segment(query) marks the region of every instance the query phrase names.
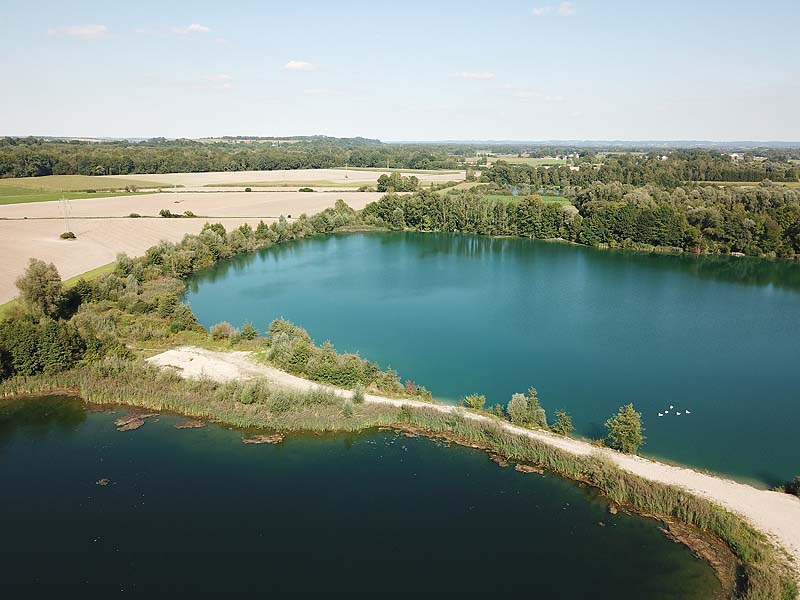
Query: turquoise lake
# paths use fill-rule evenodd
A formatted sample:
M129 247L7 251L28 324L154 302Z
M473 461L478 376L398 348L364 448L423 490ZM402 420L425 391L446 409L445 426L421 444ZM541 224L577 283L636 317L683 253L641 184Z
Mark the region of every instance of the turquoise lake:
M607 503L590 489L551 475L525 474L497 466L481 451L385 432L366 432L360 435L290 436L279 445L244 445L241 432L213 425L200 429L176 430L180 416L162 415L148 419L140 430L118 433L113 420L128 413L123 407L114 412L88 411L78 398L52 396L0 401L0 475L3 507L2 588L7 598L104 597L111 595L238 596L258 592L285 597L357 597L380 594L391 596L493 597L499 594L534 594L541 598L617 600L707 600L720 597L720 586L709 566L661 534L658 522L622 513L610 515Z
M330 339L339 351L355 352L429 388L438 399L455 402L468 393L484 393L490 403L506 403L512 394L535 386L549 415L562 408L572 414L579 435L602 437L605 421L620 405L632 402L643 415L647 439L645 454L727 474L762 485L778 485L800 472L797 424L800 419L800 379L796 365L800 346L800 266L797 262L600 250L559 243L450 234L404 233L360 233L311 238L225 261L191 278L186 298L200 321L207 326L225 320L238 326L249 320L263 331L273 318L284 317L306 328L318 344Z

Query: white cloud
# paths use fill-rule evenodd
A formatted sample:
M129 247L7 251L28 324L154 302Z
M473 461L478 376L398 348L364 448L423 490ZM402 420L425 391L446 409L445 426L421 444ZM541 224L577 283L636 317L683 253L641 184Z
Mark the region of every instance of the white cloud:
M196 33L208 33L211 29L207 26L203 25L194 23L184 27L174 27L172 32L182 35L186 35Z
M532 9L532 14L537 17L540 17L554 14L561 17L568 17L573 16L576 12L576 8L574 3L570 1L563 1L558 6L550 5L539 6Z
M513 93L513 97L525 100L540 100L546 102L560 102L564 101L564 97L560 95L555 95L547 94L537 91L521 89Z
M285 64L283 68L284 70L295 71L311 71L316 70L317 66L309 62L303 61L291 60Z
M108 28L104 25L89 24L83 25L62 26L48 29L48 35L56 37L73 37L81 39L98 39L104 37L108 34Z
M450 74L450 78L455 78L475 80L489 80L495 78L495 73L489 72L457 72Z
M559 4L557 11L558 16L566 17L572 16L575 14L576 10L574 3L570 1L564 1Z

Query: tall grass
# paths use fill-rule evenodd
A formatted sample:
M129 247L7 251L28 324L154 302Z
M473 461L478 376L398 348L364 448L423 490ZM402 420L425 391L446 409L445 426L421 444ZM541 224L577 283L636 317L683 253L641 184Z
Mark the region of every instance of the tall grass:
M636 512L657 518L678 521L714 535L727 544L741 563L741 585L734 596L743 600L790 600L796 597L797 588L785 558L759 533L737 516L714 503L674 487L646 480L620 469L604 457L574 455L540 441L508 432L498 424L465 418L462 411L444 413L433 408L405 405L401 408L371 403L356 403L321 389L304 392L288 391L261 380L221 384L206 380L183 380L174 372L156 368L145 363L107 356L101 361L65 372L13 378L0 383L0 395L8 396L70 390L80 394L87 401L99 404L127 404L221 422L241 428L265 428L286 431L357 431L382 426L413 429L429 435L442 436L461 444L479 447L515 461L537 465L565 477L592 485L613 501Z

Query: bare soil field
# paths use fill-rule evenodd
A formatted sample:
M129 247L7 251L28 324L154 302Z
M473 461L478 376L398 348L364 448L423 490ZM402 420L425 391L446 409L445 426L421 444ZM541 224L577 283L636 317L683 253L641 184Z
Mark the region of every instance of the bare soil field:
M351 192L319 192L307 193L286 191L270 192L215 191L209 190L201 192L167 192L135 196L89 198L70 201L69 229L78 237L74 240L62 240L59 236L65 229L62 205L57 201L4 205L0 209L0 305L18 295L14 282L23 273L30 257L54 263L64 280L112 262L120 251L136 257L161 240L178 241L187 233L198 233L207 220L222 222L228 230L247 222L254 226L261 220L271 222L282 215L296 217L303 213L311 215L334 205L337 199L342 199L355 209L363 208L368 202L378 199L382 194ZM190 210L197 218L162 218L157 215L162 208L178 215ZM147 218L128 218L132 212Z
M3 259L0 263L0 304L16 298L17 292L14 282L23 272L30 257L54 263L64 280L114 261L118 252L125 252L132 256L141 255L150 247L162 240L179 241L186 233L198 233L207 219L162 219L95 218L91 219L73 219L70 223L71 229L78 238L74 240L63 240L58 237L64 230L64 222L59 219L35 219L7 221L0 220L0 255ZM218 219L228 230L247 222L256 225L259 219Z
M356 186L374 184L382 173L378 171L370 171L335 169L303 169L299 170L249 171L158 174L137 174L136 178L161 182L170 185L180 185L190 187L214 185L243 185L249 183L266 184L273 182L284 185L296 182L300 185L305 182L327 182L333 184L345 184L352 183ZM403 175L415 175L422 181L433 181L440 182L465 179L465 172L420 173L403 171ZM99 177L96 179L109 179L130 178L131 176L117 176L112 175Z
M132 213L144 216L158 216L160 210L166 209L179 214L190 211L199 216L220 217L275 217L291 215L297 217L303 213L311 215L334 205L337 199L342 199L354 209L361 209L368 203L378 199L384 194L373 192L334 191L330 192L256 191L251 192L235 191L219 191L215 188L196 192L189 191L165 192L134 196L88 198L70 201L69 212L74 217L126 217ZM0 205L0 219L19 218L63 218L63 209L58 201L23 204Z

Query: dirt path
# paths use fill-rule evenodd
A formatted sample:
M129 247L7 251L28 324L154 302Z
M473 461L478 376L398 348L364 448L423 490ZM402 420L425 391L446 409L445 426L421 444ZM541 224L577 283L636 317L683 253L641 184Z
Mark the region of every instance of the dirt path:
M586 442L541 431L529 430L502 421L501 426L510 433L538 440L577 455L602 453L621 468L645 479L679 487L699 496L712 500L745 518L757 528L787 550L794 560L796 570L800 577L800 499L783 493L761 490L748 485L690 469L666 464L597 447ZM264 377L279 385L298 390L323 388L343 397L351 397L351 391L316 383L256 362L245 352L217 352L198 348L182 347L159 354L148 359L153 364L177 369L184 377L206 377L219 381ZM400 407L404 405L429 408L446 413L461 410L454 406L395 399L367 394L364 401ZM498 422L484 415L462 411L465 417L479 421Z

